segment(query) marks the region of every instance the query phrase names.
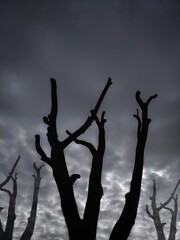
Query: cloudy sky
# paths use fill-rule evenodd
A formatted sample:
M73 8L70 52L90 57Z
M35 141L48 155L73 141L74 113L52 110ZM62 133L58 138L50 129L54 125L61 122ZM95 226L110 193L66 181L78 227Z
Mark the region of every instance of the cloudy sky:
M121 213L124 203L124 194L128 191L134 160L137 121L131 116L136 112L137 104L135 100L135 91L140 90L144 99L157 92L158 96L150 105L149 113L152 120L150 126L145 157L145 162L141 197L136 224L131 233L128 240L149 240L156 239L155 229L152 221L145 212L145 205L150 203L149 197L152 193L152 180L156 178L157 186L158 202L166 201L180 176L180 74L180 2L176 0L120 0L68 0L20 1L0 0L0 7L0 178L1 182L6 177L18 155L22 157L17 169L18 179L17 217L14 236L14 240L19 240L27 221L31 204L33 188L33 162L36 161L38 165L42 164L34 146L34 134L40 134L44 148L48 154L49 148L46 139L46 127L43 123L42 117L50 112L50 85L49 78L53 77L57 80L59 105L58 126L60 139L64 139L66 135L65 130L74 131L85 121L110 76L113 82L107 94L100 111L105 110L107 119L106 128L106 151L104 161L102 182L104 189L98 228L97 240L104 240L108 238L115 222ZM32 240L68 240L67 232L60 206L58 193L49 166L45 166L42 170L42 178L36 226ZM82 216L87 192L87 183L91 158L87 150L72 143L65 152L70 173L80 173L82 177L75 184L75 192L80 213ZM0 193L1 200L0 205L5 208L0 214L1 221L5 224L8 198L5 193ZM84 135L95 144L97 140L97 130L95 125ZM178 228L180 231L180 215L178 215ZM170 216L164 212L167 223ZM164 227L168 236L168 224ZM176 239L180 239L179 232ZM7 187L11 188L10 183Z

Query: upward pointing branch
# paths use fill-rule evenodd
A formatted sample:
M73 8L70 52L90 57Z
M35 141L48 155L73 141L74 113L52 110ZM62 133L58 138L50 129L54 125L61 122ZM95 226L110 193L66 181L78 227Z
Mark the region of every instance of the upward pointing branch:
M36 166L36 163L34 163L33 166L35 171L34 175L32 175L34 179L34 189L32 205L30 215L29 219L28 217L28 222L24 232L21 237L20 240L30 240L33 234L35 225L36 217L37 207L38 201L38 197L40 186L41 177L40 174L41 169L44 165L44 164L39 167Z
M161 202L161 206L158 208L158 212L159 211L163 208L170 203L170 202L174 197L174 196L179 184L180 184L180 179L179 179L173 191L168 200L163 203L163 205Z
M168 199L168 200L163 203L163 205L161 202L159 207L157 207L156 198L156 183L154 179L153 182L153 193L151 197L150 196L152 212L151 214L148 208L148 205L146 205L146 211L149 216L149 217L153 219L157 234L159 240L165 240L164 230L163 230L165 223L162 223L161 221L160 212L163 208L168 210L170 211L172 215L170 228L169 239L167 240L175 240L176 229L176 225L177 207L177 195L176 197L174 196L179 184L180 184L180 179L179 179L172 193ZM175 211L165 206L169 204L172 199L175 201L174 210Z
M86 122L78 129L73 133L66 138L62 143L63 144L63 148L64 148L77 138L86 131L91 124L94 120L98 111L103 100L105 96L105 95L109 88L112 83L112 82L111 78L109 78L106 85L105 86L97 102L95 107L91 112L91 116L87 118Z
M60 196L61 204L62 211L64 215L66 224L67 226L70 239L79 239L80 230L83 225L82 219L80 218L75 198L74 194L73 185L76 179L81 176L78 174L73 174L71 177L69 174L65 158L64 149L73 141L86 131L91 124L95 119L98 111L106 93L112 83L111 79L109 78L107 83L98 100L94 109L91 113L91 115L80 128L73 133L68 136L64 141L59 141L56 128L57 108L57 91L55 79L51 79L51 94L52 102L51 111L49 115L44 118L44 122L48 125L47 130L47 135L48 139L51 149L51 155L49 158L43 150L40 145L40 136L38 135L35 136L35 143L36 149L40 156L42 160L50 165L53 171L53 176L57 185Z
M6 189L2 188L0 190L7 192L10 198L9 202L8 213L6 225L4 233L4 237L3 239L11 240L13 235L14 226L15 218L16 220L15 207L16 203L17 189L17 175L16 173L14 178L13 175L11 178L13 182L13 190L12 192Z
M126 240L128 237L135 222L139 200L141 188L142 174L143 173L144 155L145 146L147 138L148 130L149 122L150 124L151 119L148 118L148 106L152 99L156 98L157 94L150 96L146 102L143 101L140 96L140 91L136 91L136 100L140 107L142 112L142 117L141 119L137 110L137 115L134 115L138 122L137 133L137 141L135 157L135 162L130 187L130 191L125 195L126 199L125 205L121 215L115 225L111 234L110 239L111 240Z
M5 180L0 184L0 188L1 188L7 184L12 177L12 176L17 165L20 159L20 156L18 156L18 157L14 164L12 169L9 173L9 174Z

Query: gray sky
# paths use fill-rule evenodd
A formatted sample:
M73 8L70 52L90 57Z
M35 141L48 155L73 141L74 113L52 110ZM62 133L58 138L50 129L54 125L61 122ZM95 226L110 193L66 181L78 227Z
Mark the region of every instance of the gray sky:
M149 197L152 193L152 181L154 177L157 182L158 200L162 201L168 198L180 175L180 143L179 139L180 133L180 83L179 79L180 43L180 2L173 0L134 0L124 1L106 0L32 1L17 1L1 0L0 5L0 150L0 180L4 180L19 153L22 159L17 169L18 179L17 218L14 240L18 240L25 227L30 208L33 188L33 162L42 163L34 148L34 134L40 134L44 147L48 153L49 149L46 139L46 127L43 123L42 117L50 112L50 85L49 78L53 77L57 80L58 88L59 109L58 122L59 135L62 140L66 137L65 130L74 131L85 121L90 111L94 106L108 78L112 78L113 84L110 88L101 109L106 111L106 128L107 144L104 162L102 183L104 187L104 192L99 220L97 240L104 240L108 238L114 224L122 210L124 202L124 194L128 191L134 162L137 121L131 116L136 112L137 104L135 100L135 91L140 90L144 99L158 92L158 98L151 103L149 111L152 119L150 126L145 157L145 162L141 198L136 224L128 240L149 240L156 239L155 229L152 220L145 214L145 205L150 203ZM59 198L50 168L46 165L42 170L42 178L36 226L32 240L68 240L67 232L59 204ZM80 173L82 177L75 184L75 192L80 213L82 214L87 192L87 183L91 159L87 150L72 143L66 150L68 168L71 173ZM88 130L87 135L92 142L96 143L97 137L97 130L95 126ZM5 193L1 193L1 206L6 208L8 199ZM4 223L6 213L6 209L1 214L1 218ZM180 229L180 215L178 215L178 229ZM164 213L166 220L170 217ZM180 239L179 232L176 239Z

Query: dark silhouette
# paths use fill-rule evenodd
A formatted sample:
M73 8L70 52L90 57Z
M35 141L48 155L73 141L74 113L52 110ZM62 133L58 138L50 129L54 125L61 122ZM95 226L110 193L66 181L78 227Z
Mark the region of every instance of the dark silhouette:
M55 79L51 79L51 100L52 102L50 114L46 117L42 118L47 126L47 136L51 149L51 155L49 158L40 145L40 135L35 135L35 143L36 149L44 162L50 165L53 171L53 175L59 191L61 202L61 206L65 219L69 234L70 240L75 240L77 239L82 240L87 239L92 240L96 240L96 234L97 224L100 207L100 200L103 195L103 191L101 183L101 176L104 152L105 150L105 133L104 126L105 120L103 111L100 121L97 116L97 113L101 103L109 87L112 83L110 77L93 111L91 109L91 115L81 127L73 133L67 132L69 136L65 140L61 141L58 138L56 122L58 108L57 97L57 88ZM136 94L136 99L142 111L142 117L140 117L138 112L133 116L138 120L137 137L137 144L135 158L135 164L131 183L130 192L126 194L126 201L125 206L121 215L114 227L109 240L114 240L119 239L123 240L127 239L135 221L140 194L143 166L145 145L147 137L149 123L151 121L148 117L148 107L151 100L157 97L157 95L153 95L144 103L140 97L140 93L139 90ZM93 157L89 180L88 195L83 218L80 218L77 207L73 189L73 183L81 176L78 174L74 174L70 176L69 175L65 159L64 150L73 140L75 143L84 145L89 149ZM95 121L99 130L99 140L97 150L91 143L77 138L86 131L93 121Z
M45 165L42 165L39 167L36 166L36 163L33 164L33 165L35 172L32 176L33 176L34 180L34 189L32 205L30 215L29 219L28 217L28 222L25 230L20 239L21 240L30 240L33 234L35 225L36 217L37 213L38 197L40 186L41 177L40 174L41 168Z
M111 234L110 239L111 240L126 240L128 237L135 222L139 200L141 188L142 175L143 171L144 155L145 146L147 138L149 124L151 120L151 119L148 118L148 107L151 100L157 97L157 94L150 97L149 98L146 102L143 102L141 98L140 97L140 93L138 90L136 93L136 100L140 107L142 112L142 117L139 116L139 113L137 109L137 114L133 115L137 120L138 121L137 134L137 141L135 157L135 163L131 182L130 186L130 190L125 196L126 200L125 201L125 205L120 217L116 223Z
M11 178L13 182L13 190L12 192L4 188L1 188L0 190L5 192L8 193L10 199L9 204L7 220L5 230L2 234L3 235L3 239L8 240L12 240L14 228L15 218L16 220L15 207L16 203L17 189L17 174L14 175L16 176L11 176Z
M57 90L56 83L55 79L51 79L51 96L52 102L51 111L48 117L43 118L44 122L48 125L47 132L47 136L51 149L51 158L47 157L40 145L40 136L38 135L35 136L35 143L37 151L40 155L42 160L47 163L51 166L53 171L53 175L59 191L61 201L61 205L67 226L69 234L69 238L72 240L79 239L83 240L88 238L86 231L89 228L88 223L97 218L98 211L99 213L99 208L98 206L100 201L99 196L94 196L97 197L95 209L96 208L95 213L93 209L92 209L94 216L91 214L89 214L89 210L92 205L92 193L90 189L92 189L91 185L96 185L92 182L95 175L96 169L91 171L91 177L89 189L89 198L86 205L85 218L83 219L80 218L77 207L73 189L73 183L81 176L78 174L74 174L70 176L69 175L67 167L65 160L64 149L73 141L77 141L76 139L85 132L95 119L98 124L98 126L103 125L99 128L103 129L104 121L104 113L102 116L101 122L99 122L96 115L102 102L105 95L109 87L112 83L110 77L107 83L99 98L95 107L91 112L91 115L80 128L73 133L68 136L64 141L59 141L56 128L57 106ZM103 158L104 151L104 147L100 147L100 142L98 147L102 149L97 150L100 158ZM97 168L97 164L92 164L92 168ZM94 231L96 231L96 227L92 226L93 230L92 235ZM93 156L98 154L93 152ZM103 131L101 129L101 136Z
M177 202L178 198L177 194L175 197L175 193L177 189L179 184L180 184L180 180L179 179L172 193L168 199L163 204L161 203L159 207L157 206L156 197L156 183L154 179L153 181L153 194L150 198L151 202L152 214L149 210L148 205L146 205L146 211L149 217L152 218L153 221L156 229L158 240L165 240L166 238L164 232L164 226L167 224L164 222L162 223L160 215L160 211L163 209L169 210L171 214L171 220L169 234L168 240L175 240L176 231L176 223L178 208L178 204ZM173 200L174 202L174 210L166 206Z
M5 180L0 184L0 188L4 187L9 181L11 178L13 174L18 163L20 159L20 157L19 155L13 166L11 172L10 170L9 174Z
M0 239L6 240L5 236L6 234L9 238L6 239L12 239L13 230L14 228L14 222L16 217L15 212L15 205L17 190L17 182L16 184L17 179L17 175L15 173L15 177L13 177L13 174L18 163L20 159L20 157L19 155L13 166L9 174L6 178L0 185L0 190L3 191L7 192L9 195L10 199L8 211L7 223L6 225L5 232L3 229L2 224L0 219ZM13 184L13 190L12 194L9 190L3 188L12 178ZM0 207L0 213L3 209L3 207Z
M98 117L95 117L95 121L98 127L99 131L99 141L97 149L90 143L85 141L76 139L74 140L77 144L81 144L87 147L90 151L93 157L92 162L91 170L89 179L88 194L83 218L84 226L84 230L86 234L86 239L94 239L96 238L96 234L98 218L100 209L100 202L103 195L103 189L101 183L102 168L103 162L103 158L105 150L105 134L104 125L106 121L106 119L104 119L105 112L103 112L101 116L101 120L98 119ZM71 134L67 131L70 136Z
M17 173L16 173L13 178L12 174L20 158L20 156L16 161L15 165L10 173L11 175L10 179L12 180L13 184L13 188L12 192L6 188L0 187L0 190L6 192L9 196L10 200L9 201L8 213L6 225L4 231L3 229L1 221L0 222L0 240L12 240L13 238L14 224L15 224L16 216L15 209L16 205L17 189ZM34 191L32 204L30 216L28 219L27 227L26 228L20 239L21 240L30 240L33 234L35 225L37 208L38 200L38 196L40 184L41 177L40 176L40 171L43 166L43 165L38 168L34 162L33 168L34 166L35 172L33 176L34 178ZM1 206L0 211L4 209Z

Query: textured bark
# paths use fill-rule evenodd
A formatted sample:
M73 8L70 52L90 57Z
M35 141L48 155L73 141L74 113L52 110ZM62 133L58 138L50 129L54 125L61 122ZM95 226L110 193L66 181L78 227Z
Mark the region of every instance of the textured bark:
M53 173L54 178L57 185L60 196L61 202L61 206L62 210L68 230L70 240L77 239L82 240L86 239L86 235L84 225L84 221L80 218L74 194L73 184L76 179L80 177L78 174L69 175L65 159L64 150L68 145L86 131L95 119L100 106L107 91L109 87L112 83L110 77L107 83L98 100L94 110L91 111L91 115L80 128L73 133L68 136L65 140L59 142L57 131L56 122L58 106L57 97L57 92L56 81L53 79L51 79L51 99L52 103L51 110L50 114L46 117L44 117L44 122L48 125L47 132L47 136L51 150L51 155L52 156L48 157L43 150L40 145L40 136L38 135L35 136L35 143L37 152L40 154L42 160L47 163L52 167Z
M169 239L167 240L175 240L176 228L177 207L177 199L174 198L174 195L176 191L179 184L180 184L180 180L179 179L171 195L163 204L161 203L159 207L157 206L156 199L156 183L154 179L153 181L153 193L152 197L150 197L151 202L152 214L149 210L148 205L146 205L146 211L148 215L153 221L156 229L158 240L165 240L164 227L166 223L162 223L161 221L160 212L163 208L170 210L172 215L170 228ZM174 211L166 206L170 203L173 198L175 202L175 204Z
M8 193L8 194L10 198L8 210L8 214L7 219L5 230L3 236L5 240L12 240L13 235L14 225L16 217L15 210L16 201L17 191L17 174L15 174L15 177L11 177L13 182L13 191L12 193L8 190L4 188L1 188L0 190L5 192Z
M135 163L129 192L125 195L125 205L121 215L114 227L110 236L110 240L126 240L128 237L135 222L139 200L141 188L142 175L143 171L144 155L145 146L147 138L149 124L151 120L151 119L148 118L148 106L152 99L156 98L157 96L158 95L153 95L145 102L144 103L140 97L140 91L136 92L136 100L140 107L142 112L142 118L140 118L138 111L138 109L136 115L133 116L138 120L137 137L137 143L135 157Z
M35 225L36 217L37 213L38 197L40 186L41 178L40 174L41 168L45 165L42 165L38 168L34 162L33 168L34 167L35 172L34 175L32 175L34 179L34 186L33 199L31 208L30 217L28 218L28 222L24 232L21 237L20 240L30 240L33 234Z

